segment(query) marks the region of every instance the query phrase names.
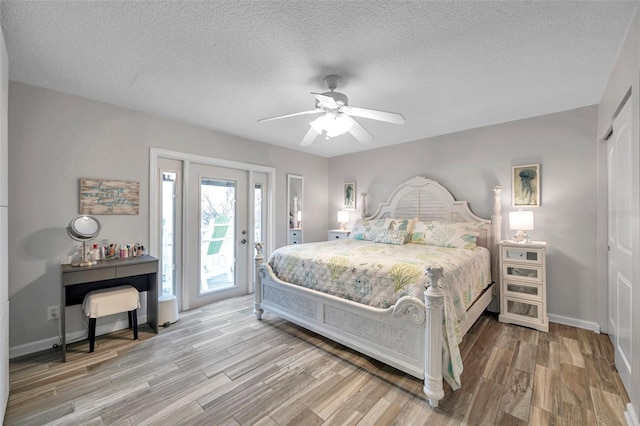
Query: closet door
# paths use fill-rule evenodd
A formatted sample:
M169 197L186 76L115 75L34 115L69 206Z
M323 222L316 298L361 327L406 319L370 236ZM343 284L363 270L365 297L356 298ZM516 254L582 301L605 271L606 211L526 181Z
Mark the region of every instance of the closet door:
M609 333L615 352L615 365L626 388L631 389L632 331L632 304L634 287L633 274L632 218L632 174L631 103L628 99L613 123L613 132L608 141L608 168L609 200L608 205L609 283Z

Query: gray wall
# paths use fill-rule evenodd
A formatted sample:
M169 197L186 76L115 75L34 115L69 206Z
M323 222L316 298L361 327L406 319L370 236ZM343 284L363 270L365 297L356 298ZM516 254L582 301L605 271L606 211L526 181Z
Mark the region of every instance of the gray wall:
M403 181L417 175L428 177L441 183L451 191L456 199L469 201L472 212L490 220L493 194L491 188L498 183L504 187L502 199L503 221L503 238L512 237L512 232L508 230L507 212L515 209L511 207L511 169L513 165L540 163L541 173L541 207L533 207L535 230L528 232L532 239L548 242L547 256L548 308L550 313L584 321L601 322L596 312L595 246L596 212L596 167L597 139L596 134L597 108L593 106L574 110L465 131L403 144L329 159L329 227L337 226L335 217L341 203L343 182L356 181L358 195L364 191L368 192L368 213L373 214L379 203L385 201L392 190Z
M70 219L78 213L78 177L92 177L140 181L140 214L136 216L99 216L102 226L101 238L108 238L112 241L149 241L149 156L151 147L269 166L276 168L276 246L284 245L286 240L286 177L289 172L305 176L305 241L326 239L328 159L257 142L75 96L11 81L9 89L9 269L10 325L10 347L33 344L33 349L40 349L36 342L56 337L55 323L47 321L46 308L59 303L60 281L59 269L60 259L78 245L66 235L65 227ZM84 330L79 307L68 308L68 331Z

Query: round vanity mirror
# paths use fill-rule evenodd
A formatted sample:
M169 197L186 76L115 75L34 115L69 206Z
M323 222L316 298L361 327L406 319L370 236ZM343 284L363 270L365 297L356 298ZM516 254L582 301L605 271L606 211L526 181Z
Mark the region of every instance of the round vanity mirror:
M93 217L85 215L75 217L71 220L67 228L70 237L78 241L84 241L93 239L98 235L101 229L101 226L97 219Z
M66 229L69 236L76 241L80 241L83 243L82 254L82 261L77 265L71 264L74 266L88 266L95 265L97 261L89 259L86 243L91 240L97 237L100 232L101 228L100 222L94 217L86 215L81 215L73 218L69 223Z

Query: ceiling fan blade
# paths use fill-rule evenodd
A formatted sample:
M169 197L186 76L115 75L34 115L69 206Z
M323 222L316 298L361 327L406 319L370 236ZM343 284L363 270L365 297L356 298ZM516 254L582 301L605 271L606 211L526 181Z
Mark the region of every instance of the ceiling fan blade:
M319 93L311 92L315 97L321 105L328 107L326 108L335 109L339 107L339 106L332 97Z
M364 145L371 143L375 138L367 131L356 121L350 117L347 116L353 123L351 127L348 131L361 143Z
M354 107L345 106L341 108L341 112L350 115L354 116L397 124L405 124L405 119L402 114L382 111L377 110Z
M315 128L311 127L307 133L300 144L300 146L307 146L311 145L318 135L318 133L313 129Z
M295 113L272 117L258 120L258 123L274 120L285 118L293 117L296 116L314 114L321 113L324 111L320 109L313 109L315 110L311 110Z

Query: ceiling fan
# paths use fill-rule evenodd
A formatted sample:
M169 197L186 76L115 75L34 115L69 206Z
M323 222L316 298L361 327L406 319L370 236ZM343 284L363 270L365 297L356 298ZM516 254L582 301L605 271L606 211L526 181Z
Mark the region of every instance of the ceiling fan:
M301 115L322 114L310 123L310 128L299 146L308 146L320 135L324 134L327 139L349 132L362 144L367 144L373 141L373 136L351 117L358 117L398 124L404 124L405 120L402 114L362 108L349 106L346 94L334 91L337 87L341 80L340 76L334 74L324 77L323 82L330 92L318 93L310 92L316 99L315 108L311 110L262 119L258 123Z

